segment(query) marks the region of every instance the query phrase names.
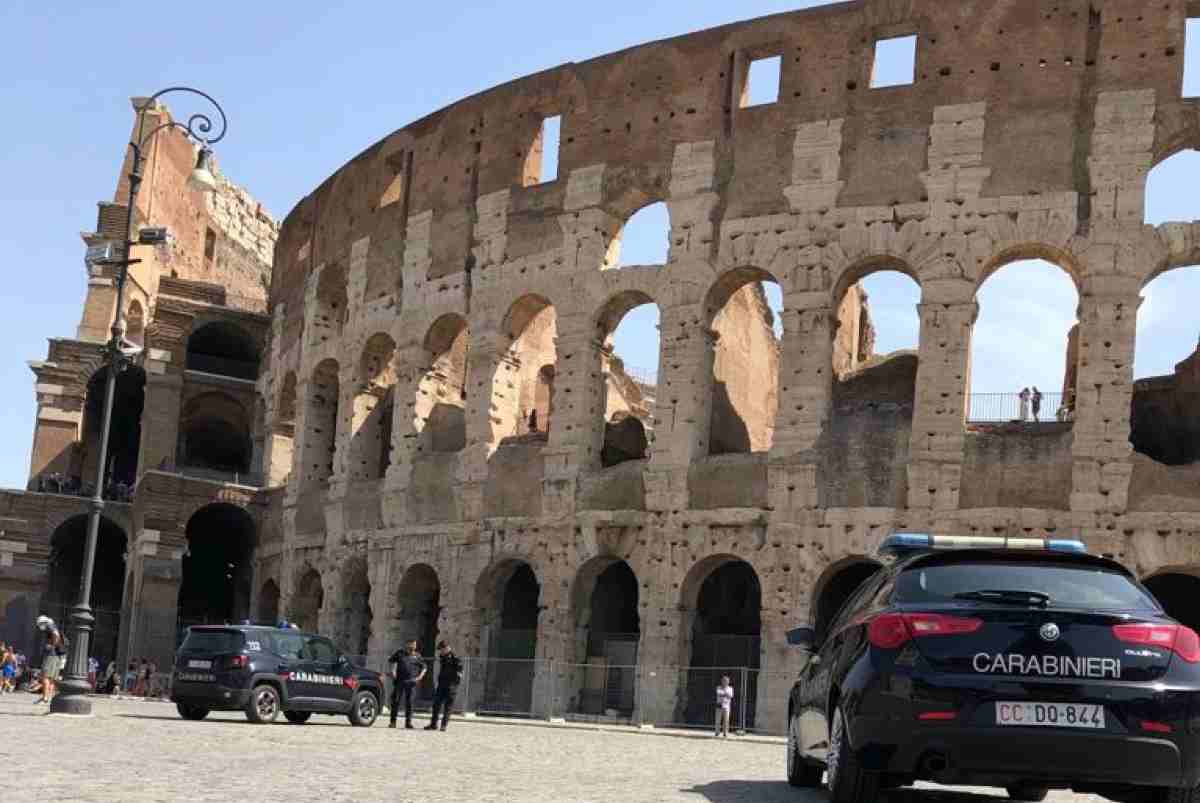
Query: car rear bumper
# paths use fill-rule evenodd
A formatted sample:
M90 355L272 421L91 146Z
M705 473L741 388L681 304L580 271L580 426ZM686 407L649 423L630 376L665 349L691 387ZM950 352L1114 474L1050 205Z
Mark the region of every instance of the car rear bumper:
M1015 780L1027 780L1065 787L1092 784L1110 784L1169 787L1192 787L1200 783L1195 760L1190 755L1196 750L1195 738L1187 735L1171 738L1044 728L962 726L951 724L900 724L891 718L860 716L851 724L851 740L866 769L934 780L943 783L957 783L1006 785ZM940 757L945 764L930 762Z
M216 710L238 710L244 708L251 692L247 689L227 687L212 683L200 683L175 681L171 689L171 698L172 702L198 706Z

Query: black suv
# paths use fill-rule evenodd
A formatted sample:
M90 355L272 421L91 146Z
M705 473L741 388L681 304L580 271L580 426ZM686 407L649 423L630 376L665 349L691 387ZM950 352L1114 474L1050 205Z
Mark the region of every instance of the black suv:
M824 771L834 803L877 800L879 790L927 779L939 783L1006 787L1012 799L1040 801L1055 787L1143 803L1200 803L1200 636L1170 617L1126 569L1114 561L1085 554L1083 543L1066 541L1012 541L905 534L888 538L892 561L854 592L825 634L803 628L789 633L789 642L808 648L811 657L789 698L788 777L793 786L818 786Z
M183 719L202 720L211 710L244 711L250 723L272 723L281 711L289 722L303 725L313 713L347 715L354 726L371 727L377 718L384 695L382 675L367 669L353 666L328 638L292 629L264 626L192 626L177 653L171 687L171 698Z

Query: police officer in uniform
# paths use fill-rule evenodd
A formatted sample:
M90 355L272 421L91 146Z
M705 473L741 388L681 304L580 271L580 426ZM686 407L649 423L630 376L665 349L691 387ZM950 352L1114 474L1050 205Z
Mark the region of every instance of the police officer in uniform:
M395 664L390 714L390 728L396 728L399 704L402 698L405 712L406 729L412 729L412 702L415 689L426 674L426 665L418 650L418 642L414 639L410 639L405 644L404 648L393 653L389 659L389 664Z
M439 706L442 710L440 730L446 731L458 688L462 680L463 670L463 663L452 651L448 643L443 640L438 645L439 672L433 703L432 721L424 730L438 730Z

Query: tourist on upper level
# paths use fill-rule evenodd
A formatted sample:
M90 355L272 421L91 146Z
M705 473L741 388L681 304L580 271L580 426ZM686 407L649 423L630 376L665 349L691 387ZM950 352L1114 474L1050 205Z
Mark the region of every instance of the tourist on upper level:
M1025 386L1018 395L1020 404L1019 411L1019 420L1023 423L1027 421L1029 417L1029 406L1031 395L1030 389Z
M1033 386L1031 398L1031 403L1033 419L1035 423L1040 422L1040 413L1043 395L1037 387L1038 386Z

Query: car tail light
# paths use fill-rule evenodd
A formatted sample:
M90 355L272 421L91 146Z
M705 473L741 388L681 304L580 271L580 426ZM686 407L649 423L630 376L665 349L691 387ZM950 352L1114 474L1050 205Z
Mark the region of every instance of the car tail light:
M234 655L229 658L227 664L228 668L235 669L246 668L249 663L248 657L244 655Z
M881 649L896 649L912 639L932 636L959 635L973 633L979 630L984 623L980 619L952 616L934 613L889 613L873 617L868 624L868 640L874 646Z
M1112 628L1113 634L1120 642L1158 647L1170 650L1188 663L1200 663L1200 636L1192 629L1182 625L1174 624L1137 623L1116 625Z
M1143 730L1148 732L1168 734L1173 732L1173 728L1170 724L1152 721L1141 721L1140 725Z
M346 687L352 690L358 689L359 681L356 677L351 676L343 679L343 682Z
M918 715L919 721L951 721L955 720L957 716L957 712L923 712Z

